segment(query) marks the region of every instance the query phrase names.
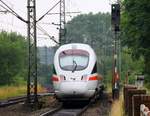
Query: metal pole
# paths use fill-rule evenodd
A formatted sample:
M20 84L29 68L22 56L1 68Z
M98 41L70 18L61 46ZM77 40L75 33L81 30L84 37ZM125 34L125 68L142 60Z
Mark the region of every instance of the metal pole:
M28 72L27 89L27 103L30 104L36 103L38 102L37 93L37 47L36 26L36 0L28 0L27 3L28 21L27 20L28 28L27 32L28 36L28 41L29 47L28 45L29 50L29 54L28 55L29 59L27 60L29 60L28 65Z
M118 58L117 47L117 42L118 34L116 30L115 33L114 45L113 60L113 70L112 85L112 93L113 99L118 99L119 97L119 79L118 68L118 64L117 66L118 62Z
M119 71L119 77L121 79L121 41L120 41L120 37L119 36L120 34L118 33L118 36L117 39L118 39L118 71ZM120 0L117 0L117 3L120 4ZM119 27L120 28L120 27ZM119 29L120 30L120 29Z
M27 26L27 30L28 44L28 73L27 86L27 103L30 103L30 63L31 65L30 60L31 62L30 57L30 50L31 52L30 47L30 42L31 44L30 39L30 10L29 12L30 8L29 9L30 5L30 0L28 0L27 3L27 15L28 13L27 18L28 19Z
M60 24L59 37L60 44L64 44L63 43L62 37L64 39L63 37L65 36L65 0L60 0Z
M121 80L121 42L119 37L118 39L118 50L119 48L118 53L119 65L119 74Z
M34 66L35 70L34 85L35 83L34 91L34 95L35 99L34 97L34 102L37 102L38 101L37 94L37 37L36 33L37 35L36 28L36 0L33 0L33 5L34 9L33 7L34 11L33 16L34 16L33 20L34 30L33 29L34 33L34 46L35 52L34 50L35 54L34 52L35 56L34 54L35 63L34 61L35 67Z
M114 61L113 66L113 70L112 89L113 98L115 99L117 98L118 100L119 96L119 84L120 78L119 74L121 73L121 65L119 59L120 61L120 46L119 35L120 27L119 29L120 21L120 9L119 0L117 0L117 4L113 4L112 7L112 24L114 31L115 38L114 39L115 42L114 45L115 43L114 48L114 54L113 58L114 56L113 61L114 59L113 63Z

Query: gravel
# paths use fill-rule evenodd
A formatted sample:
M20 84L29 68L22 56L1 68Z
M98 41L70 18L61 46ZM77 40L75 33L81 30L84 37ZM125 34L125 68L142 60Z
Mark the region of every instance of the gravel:
M109 116L110 110L111 110L111 106L112 102L111 95L107 93L104 93L104 94L103 98L100 99L90 106L87 110L87 111L82 114L82 116Z
M37 110L33 109L32 109L28 107L24 105L26 104L22 103L18 104L9 106L8 107L0 108L0 116L38 116L43 113L49 110L49 109L53 109L57 107L59 105L58 101L51 96L49 97L45 97L41 99L40 98L40 102L44 103L43 104L40 109L35 109Z
M35 109L30 110L32 109L30 108L25 106L25 104L21 103L23 104L19 104L8 106L9 107L0 108L0 116L38 116L43 113L51 109L51 110L56 108L60 105L58 101L51 96L46 96L48 97L45 97L40 100L43 104L40 109L35 110ZM104 93L103 97L91 105L87 110L87 111L82 114L82 116L109 116L110 111L112 102L111 98L111 94L105 93Z

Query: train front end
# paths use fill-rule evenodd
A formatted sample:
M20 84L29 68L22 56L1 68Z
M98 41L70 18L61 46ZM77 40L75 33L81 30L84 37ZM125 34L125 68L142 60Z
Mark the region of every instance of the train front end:
M89 100L95 94L96 90L98 90L101 78L97 73L96 70L96 56L94 52L90 46L83 44L69 44L61 46L57 51L54 57L54 63L55 73L52 78L53 84L55 91L56 97L61 100Z

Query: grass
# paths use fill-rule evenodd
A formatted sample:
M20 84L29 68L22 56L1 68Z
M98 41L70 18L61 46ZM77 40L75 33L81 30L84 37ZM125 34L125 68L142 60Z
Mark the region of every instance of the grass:
M123 116L124 115L123 104L123 95L120 95L120 96L119 100L117 100L113 102L110 114L110 116Z
M123 98L123 94L121 90L120 95L120 96L119 100L117 100L113 101L113 103L111 107L111 110L109 116L124 116L124 108L123 104L124 104ZM107 89L106 87L107 92L111 93L112 91L112 85L111 84L107 84Z
M27 89L26 85L22 85L18 86L6 86L0 87L0 100L7 99L11 97L21 96L26 94ZM42 86L38 85L38 92L46 92L46 91Z
M10 97L20 96L25 94L26 92L26 86L2 86L4 87L0 87L0 100L9 98Z
M106 91L109 93L113 92L112 91L112 85L111 84L107 84L106 87Z

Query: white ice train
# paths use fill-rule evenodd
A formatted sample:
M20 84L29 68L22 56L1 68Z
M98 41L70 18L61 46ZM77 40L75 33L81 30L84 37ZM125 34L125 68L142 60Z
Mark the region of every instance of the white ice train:
M75 100L90 100L90 99L100 93L101 87L102 76L97 73L97 60L96 55L92 48L89 45L85 44L74 43L70 44L62 45L63 46L59 47L55 54L54 59L54 73L52 77L52 80L55 92L56 98L62 101Z

